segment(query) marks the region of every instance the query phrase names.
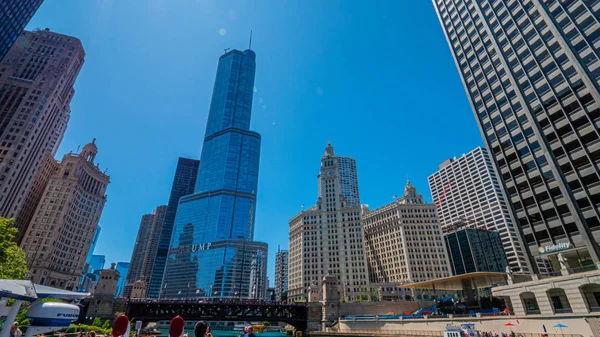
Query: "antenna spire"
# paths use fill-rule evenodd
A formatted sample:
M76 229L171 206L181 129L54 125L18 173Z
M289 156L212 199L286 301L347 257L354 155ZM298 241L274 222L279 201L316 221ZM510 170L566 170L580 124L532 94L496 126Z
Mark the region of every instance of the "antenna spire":
M249 45L248 49L251 49L252 37L252 29L250 33Z

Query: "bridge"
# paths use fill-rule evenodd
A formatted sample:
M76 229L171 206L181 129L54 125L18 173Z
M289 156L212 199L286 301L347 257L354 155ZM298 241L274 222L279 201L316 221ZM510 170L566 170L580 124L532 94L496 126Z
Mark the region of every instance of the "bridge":
M132 300L127 302L126 315L132 320L141 320L145 322L154 322L162 320L169 320L178 315L187 321L196 321L200 320L211 321L239 321L260 322L267 321L288 323L293 326L299 331L305 331L307 327L308 313L308 308L304 305L276 304L261 302L213 302L182 300L164 301L138 301Z

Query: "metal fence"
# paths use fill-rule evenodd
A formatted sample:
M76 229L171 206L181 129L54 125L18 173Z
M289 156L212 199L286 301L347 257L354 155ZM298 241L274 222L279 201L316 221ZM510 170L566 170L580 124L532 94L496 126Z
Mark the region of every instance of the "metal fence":
M347 331L337 332L332 332L314 331L307 334L310 336L317 337L340 336L387 336L410 337L441 337L444 335L443 331L415 330L393 330L381 329L377 330L367 329L352 329ZM579 334L568 334L548 333L547 337L584 337ZM540 337L541 333L516 333L514 337Z

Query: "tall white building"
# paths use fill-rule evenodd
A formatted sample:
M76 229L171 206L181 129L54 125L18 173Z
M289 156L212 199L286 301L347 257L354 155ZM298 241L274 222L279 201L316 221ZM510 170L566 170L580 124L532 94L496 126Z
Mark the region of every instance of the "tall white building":
M281 300L282 293L287 292L288 288L288 268L289 254L288 250L282 250L278 249L278 251L275 256L275 292L277 300Z
M316 205L299 213L289 221L289 256L288 299L307 298L307 290L313 280L320 281L328 272L338 280L338 289L345 300L352 301L358 298L368 299L369 295L369 289L366 263L360 219L361 208L350 204L342 192L339 158L335 155L332 145L328 144L326 148L326 154L322 157L320 172L318 176L319 196Z
M384 292L389 292L401 284L417 282L451 276L451 270L440 224L435 205L425 203L422 195L418 194L415 187L408 182L405 188L403 196L395 201L380 208L370 211L367 206L363 206L362 218L366 255L370 281L372 286Z
M437 206L443 231L450 232L456 224L470 224L474 226L498 231L506 254L508 265L516 272L529 272L531 268L524 247L515 227L515 222L511 215L507 201L502 192L499 180L495 173L487 151L483 147L479 147L458 158L452 158L441 163L437 172L428 177L429 184L434 202Z

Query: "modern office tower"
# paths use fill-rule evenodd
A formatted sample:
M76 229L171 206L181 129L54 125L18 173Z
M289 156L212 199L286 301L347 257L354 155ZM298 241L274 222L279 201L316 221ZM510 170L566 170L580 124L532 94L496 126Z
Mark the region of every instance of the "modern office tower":
M507 201L502 193L501 184L494 170L490 159L487 150L481 147L477 148L458 158L447 159L439 165L439 170L427 178L434 203L436 204L443 232L454 231L456 223L471 223L470 226L479 227L483 225L487 230L496 230L500 235L509 265L514 272L529 273L531 269L522 241L515 227L515 223Z
M130 263L128 262L118 262L116 265L116 269L119 273L120 276L117 285L115 295L115 297L122 297L123 295L124 288L126 283L126 277Z
M22 33L0 63L0 217L13 218L17 216L33 184L33 177L42 164L44 152L49 152L54 156L64 133L71 112L70 102L74 94L73 85L83 64L85 54L80 41L76 38L44 30L31 32L26 31ZM16 217L16 226L21 229L24 224Z
M17 39L40 6L44 0L5 0L0 3L0 18L2 18L3 25L0 29L0 63L9 50L9 49Z
M199 165L199 160L184 158L179 158L166 211L155 260L154 267L149 286L148 297L153 298L159 298L161 284L164 274L165 265L173 230L173 226L180 198L183 196L193 194L196 183Z
M338 160L342 194L343 194L350 205L355 206L361 206L360 199L359 188L357 170L356 165L356 161L354 158L342 156L338 156Z
M364 205L362 212L362 220L369 278L373 287L392 288L405 283L419 282L437 278L447 277L451 275L451 270L439 220L435 205L425 203L422 195L418 194L416 189L409 181L404 190L404 196L380 208L371 211Z
M91 245L86 258L82 272L82 276L79 281L78 290L81 291L88 291L85 289L89 289L90 281L96 281L94 275L93 277L94 270L91 265L92 256L94 255L95 248L99 238L101 231L101 227L102 226L98 225L94 234ZM45 186L41 188L44 190ZM38 170L38 174L39 172L42 170Z
M221 56L219 60L196 184L195 193L181 198L177 210L168 258L159 297L192 297L251 298L257 293L265 293L266 275L254 275L254 271L262 273L262 263L266 261L267 244L253 242L260 149L260 134L249 130L255 75L255 53L251 50L240 51L232 50ZM257 282L254 290L252 282Z
M288 286L288 262L289 252L286 250L281 250L278 246L278 250L275 256L275 287L274 287L277 300L281 300L282 293L287 292Z
M131 294L132 287L135 281L140 280L147 249L148 238L152 230L152 226L154 219L154 214L146 214L142 216L132 254L128 271L126 275L126 285L123 294L124 297L129 297Z
M506 272L507 262L499 232L493 230L489 230L482 226L481 228L463 227L458 227L452 231L444 233L444 238L449 255L450 263L454 275L458 275L475 272L497 272L502 273Z
M90 262L90 266L92 270L92 272L97 271L104 269L106 259L105 255L97 255L93 254L91 259Z
M595 162L600 158L599 132L596 123L600 116L600 71L598 65L600 30L598 5L593 1L555 1L537 0L515 1L466 1L433 0L433 2L485 142L486 148L490 149L496 171L501 175L521 232L531 256L537 256L539 247L555 244L570 251L561 251L572 268L599 262L600 224L598 206L600 202L600 172Z
M327 273L337 278L340 293L346 301L352 301L360 299L370 299L367 269L360 221L361 208L350 204L342 193L339 162L332 146L328 143L325 153L321 159L320 173L317 177L319 190L317 204L300 212L289 221L289 236L288 299L307 298L307 290L311 283L316 280L320 282Z
M152 276L155 263L158 246L163 227L165 217L167 209L167 205L163 205L157 207L153 212L154 217L148 237L146 238L147 242L145 250L145 254L142 265L140 274L141 274L140 278L148 285Z
M34 217L28 226L21 248L25 251L29 270L29 278L35 283L53 286L69 290L74 290L79 282L87 256L94 238L100 217L106 201L106 189L110 180L109 176L102 172L94 161L98 151L95 140L84 146L79 154L69 153L64 156L57 171L51 176L42 199L37 206Z

